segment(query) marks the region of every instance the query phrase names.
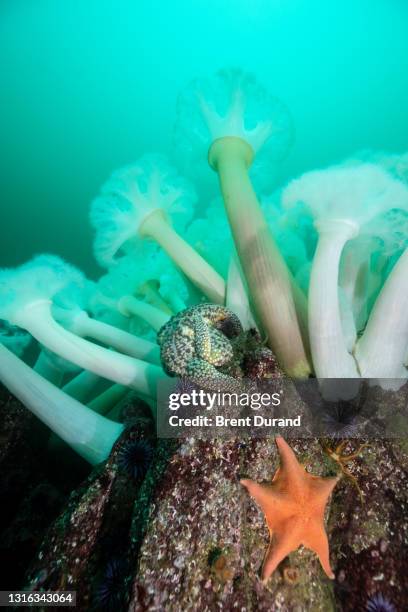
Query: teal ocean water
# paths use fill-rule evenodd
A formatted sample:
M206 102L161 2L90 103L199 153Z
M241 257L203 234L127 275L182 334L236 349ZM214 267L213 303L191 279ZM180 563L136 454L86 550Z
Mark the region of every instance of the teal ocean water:
M88 220L89 203L111 171L149 151L170 153L177 93L192 77L211 74L222 66L237 66L252 72L290 107L296 129L296 140L290 154L280 168L279 182L308 169L323 166L341 159L364 147L400 152L408 148L408 3L403 0L218 0L101 0L95 1L3 0L0 5L0 212L0 263L4 266L19 264L37 252L56 252L94 276L99 271L92 257L92 234Z

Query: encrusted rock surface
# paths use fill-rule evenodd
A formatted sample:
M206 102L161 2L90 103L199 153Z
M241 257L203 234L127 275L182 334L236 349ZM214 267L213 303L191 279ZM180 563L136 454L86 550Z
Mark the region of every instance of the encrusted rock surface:
M273 438L155 440L151 421L139 404L131 401L128 405L126 431L115 446L108 461L99 467L75 490L46 535L27 576L26 586L34 590L72 589L78 592L78 610L183 611L229 610L286 612L352 610L366 610L369 602L386 601L390 610L401 611L408 608L408 589L405 578L408 573L407 529L408 525L408 442L405 438L371 439L355 460L343 464L357 482L345 475L335 489L326 514L334 582L325 576L314 553L302 547L283 561L266 585L259 580L259 572L269 539L263 515L239 483L240 477L246 476L257 481L270 480L278 466L278 455ZM311 473L330 477L340 470L339 462L327 450L334 450L340 440L286 437L299 459ZM280 386L280 374L269 351L258 345L255 336L242 350L245 373L250 378ZM32 418L16 403L7 405L16 422L6 416L5 452L0 459L23 456L29 462L24 442L30 431ZM155 449L145 479L132 477L125 467L124 451L139 440L147 440ZM313 404L292 385L286 385L284 413L296 415ZM401 430L395 418L389 422L386 409L377 424L394 435ZM364 439L350 438L341 452L346 456L359 449ZM21 490L33 474L29 465L14 493L24 500ZM404 419L403 402L393 414ZM382 406L387 398L375 396ZM345 428L350 432L349 414ZM356 483L363 494L361 502ZM359 421L370 423L365 416Z
M192 439L184 442L170 461L152 505L147 531L140 551L139 568L134 585L130 611L155 610L292 610L298 605L311 610L329 610L333 600L332 582L325 578L318 561L310 551L303 550L293 554L289 562L264 587L258 575L268 541L267 529L261 512L249 498L239 482L239 477L245 474L256 480L270 479L277 467L277 454L273 440L249 440L244 443L237 440L200 441ZM306 456L311 448L318 454L319 448L316 442L311 444L304 441L297 444L297 452Z
M57 516L64 501L64 495L53 486L44 473L41 459L42 449L48 434L46 430L4 387L0 385L0 555L0 587L4 590L16 589L20 588L27 565L38 547L50 522Z
M365 610L371 598L381 593L397 610L405 610L408 600L408 588L404 577L408 571L408 553L407 542L408 520L407 458L396 460L395 448L401 449L402 441L373 441L349 467L363 492L363 505L353 482L344 476L335 490L327 517L332 562L336 577L333 583L325 577L314 554L305 549L300 549L283 562L265 587L261 582L258 574L268 541L268 532L261 512L243 491L237 479L244 474L257 481L270 479L277 466L277 453L272 439L253 440L203 441L192 439L184 442L172 458L158 487L151 507L147 530L141 549L130 610L136 612L147 610L285 610ZM338 467L326 457L317 440L291 440L294 450L310 472L326 476ZM362 441L350 440L347 452L355 450Z
M108 461L95 468L87 480L72 493L63 512L49 530L28 574L26 588L35 591L75 590L77 594L77 610L100 609L126 609L126 581L129 563L133 566L129 532L134 501L142 480L135 477L131 470L127 470L123 455L129 445L141 440L152 445L153 450L155 445L151 419L143 417L143 409L139 417L134 418L114 447Z
M408 574L408 467L407 440L403 438L388 440L373 440L356 463L354 471L364 495L364 504L361 503L353 487L347 486L345 482L334 492L330 522L332 529L332 549L336 560L336 595L343 611L350 612L357 610L365 610L370 599L380 594L398 611L406 610L408 606L408 584L406 578Z

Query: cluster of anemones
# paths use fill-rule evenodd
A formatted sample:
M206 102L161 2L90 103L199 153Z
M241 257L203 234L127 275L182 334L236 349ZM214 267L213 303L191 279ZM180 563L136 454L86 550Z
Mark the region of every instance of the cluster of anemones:
M151 153L112 174L91 206L91 222L95 230L95 257L107 272L96 283L88 281L81 272L52 255L40 255L20 267L0 272L0 315L2 322L0 353L0 380L54 431L92 464L106 458L123 425L106 417L130 386L149 402L154 414L157 382L164 376L155 334L175 314L203 300L226 306L237 315L246 329L257 326L288 376L299 377L374 379L386 388L398 388L406 379L408 327L408 253L405 248L408 213L408 156L364 152L335 166L306 173L270 196L262 195L278 161L286 154L293 140L291 117L282 103L270 96L252 76L237 70L220 71L213 79L194 82L180 95L176 128L176 163L181 163L186 176L195 176L200 196L200 206L195 188L165 157ZM26 364L20 357L31 336L39 342L36 363ZM217 173L222 197L216 197L214 179Z

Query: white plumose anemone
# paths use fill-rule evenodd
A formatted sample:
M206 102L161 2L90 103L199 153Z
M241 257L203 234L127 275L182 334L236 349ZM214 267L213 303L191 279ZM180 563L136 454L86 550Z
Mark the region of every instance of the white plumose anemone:
M157 382L163 375L163 371L157 366L114 352L83 339L68 331L54 320L51 310L53 297L71 282L78 280L78 272L58 257L45 255L34 258L29 262L15 269L4 270L0 271L0 317L28 331L43 345L66 360L109 380L135 388L147 394L155 395Z
M308 376L310 368L304 344L300 320L303 312L304 296L294 289L294 282L268 227L249 177L249 168L263 157L273 163L285 155L291 143L292 131L290 117L284 105L273 97L250 75L239 70L221 71L211 78L193 82L180 96L179 100L176 130L180 147L191 166L195 165L197 157L202 160L207 151L209 164L218 174L223 200L237 251L250 292L255 312L271 347L285 371L292 376Z
M191 247L180 235L176 229L183 229L192 218L196 197L194 189L188 181L182 178L163 156L155 155L145 155L134 164L116 171L101 189L101 195L92 203L90 216L91 222L96 232L94 247L96 259L104 266L111 266L120 252L128 252L137 241L147 238L156 241L193 283L210 299L217 303L223 303L225 296L225 281Z
M313 361L316 374L319 378L352 378L360 376L358 365L347 344L342 328L338 285L340 260L345 244L368 227L374 217L392 208L408 209L408 191L404 184L394 178L380 167L373 164L355 164L348 166L336 166L323 170L310 172L291 182L285 190L282 197L284 207L288 208L302 202L307 205L315 221L315 226L319 234L319 239L313 262L308 295L309 331Z
M113 445L123 430L123 425L112 421L101 416L65 393L40 375L22 361L4 346L0 344L0 380L26 407L81 456L91 464L96 465L108 457Z

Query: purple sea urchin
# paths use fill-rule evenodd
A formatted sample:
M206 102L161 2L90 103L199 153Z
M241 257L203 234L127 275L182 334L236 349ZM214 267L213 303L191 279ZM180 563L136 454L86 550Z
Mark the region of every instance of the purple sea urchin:
M325 432L329 437L350 437L357 431L357 408L352 405L351 402L340 401L326 409L325 408L321 418L322 423L324 424Z
M182 376L177 381L175 387L175 393L182 394L182 393L186 393L191 394L193 390L198 390L198 386L193 383L188 377Z
M372 596L367 603L366 610L368 612L396 612L395 606L386 598L380 593L379 593Z
M121 449L118 456L118 464L120 468L127 472L130 476L136 480L142 479L146 473L153 457L154 450L150 443L146 440L140 439L127 442Z
M102 610L105 612L117 612L123 609L124 601L124 593L123 586L125 575L124 576L125 565L121 560L113 559L107 565L101 582L96 590L94 599L95 601L95 610Z

